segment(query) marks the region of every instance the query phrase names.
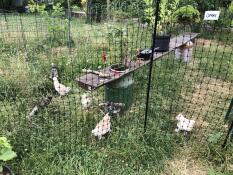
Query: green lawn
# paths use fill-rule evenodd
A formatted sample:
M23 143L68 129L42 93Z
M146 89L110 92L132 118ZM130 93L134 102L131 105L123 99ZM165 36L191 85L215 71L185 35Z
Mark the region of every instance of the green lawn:
M126 50L129 57L134 57L138 48L145 48L150 46L151 40L150 30L139 26L134 23L125 24L113 22L88 25L84 20L73 19L70 24L70 33L72 40L68 40L68 31L52 35L48 30L49 25L48 20L39 16L27 15L19 16L7 14L7 22L2 14L0 18L0 50L1 54L0 67L0 134L9 138L18 154L18 158L9 163L17 174L29 175L34 174L128 174L181 174L182 171L186 170L195 165L196 171L201 170L206 174L232 174L233 159L232 146L228 146L225 150L220 149L227 130L225 126L224 118L230 99L233 95L232 86L233 69L232 48L232 40L219 41L215 38L205 38L201 35L197 40L193 49L193 60L187 64L175 59L173 52L154 63L152 75L152 80L147 131L144 133L144 119L147 83L149 67L145 67L134 73L134 102L129 110L119 116L112 119L112 132L104 139L99 141L91 136L91 131L103 116L97 105L104 101L104 87L92 92L93 104L89 110L82 109L80 97L85 91L78 86L74 79L80 75L83 68L95 69L119 62L119 56L121 49ZM58 64L61 82L72 87L72 92L67 96L60 99L54 89L52 82L49 78L52 63ZM174 132L176 125L175 116L181 112L189 118L196 120L196 126L188 141L183 134ZM26 120L26 116L40 97L51 93L54 97L48 108L39 112L31 121ZM68 22L60 19L53 19L54 25L60 26L62 31ZM121 38L116 33L122 27L126 34ZM103 64L102 59L103 50L107 55L107 62ZM127 41L127 47L122 47L121 39ZM211 44L205 44L208 40Z

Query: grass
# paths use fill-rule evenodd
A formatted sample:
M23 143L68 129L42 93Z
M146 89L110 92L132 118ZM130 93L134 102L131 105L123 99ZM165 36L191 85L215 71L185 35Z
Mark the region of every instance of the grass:
M144 134L144 118L148 72L149 68L147 66L134 73L134 102L129 110L119 116L112 119L112 132L104 139L99 141L91 136L91 131L103 115L97 105L104 100L104 87L92 92L93 104L89 110L82 109L80 97L85 91L78 86L74 80L77 76L81 76L81 69L104 67L117 62L121 47L120 38L109 40L108 35L113 27L122 28L124 24L118 23L96 24L90 25L81 20L71 20L71 35L74 46L69 49L66 44L51 44L52 40L47 40L49 37L47 21L43 18L29 15L23 16L7 15L7 23L1 16L0 31L0 50L1 54L0 67L0 120L1 135L5 135L11 140L18 155L17 159L9 163L17 174L29 175L34 174L140 174L178 174L176 175L195 173L210 174L232 174L233 157L230 144L224 151L220 148L227 130L225 126L224 115L227 109L232 93L232 83L233 71L232 52L230 47L232 42L228 40L220 41L215 38L200 36L194 47L192 61L187 64L175 59L173 51L162 59L155 62L152 74L152 81L147 129ZM133 24L129 24L125 27L128 31L126 37L129 57L135 55L137 49L150 46L150 31L145 28L141 28ZM53 88L52 82L49 78L51 65L52 62L58 65L60 75L59 79L66 85L72 87L72 92L61 100ZM188 118L196 120L195 129L188 139L181 133L173 132L176 126L175 115L182 112ZM25 118L38 99L51 93L54 97L49 107L41 111L29 121ZM107 62L103 63L101 57L104 51L108 54ZM58 40L67 41L66 34ZM21 19L23 27L19 24Z

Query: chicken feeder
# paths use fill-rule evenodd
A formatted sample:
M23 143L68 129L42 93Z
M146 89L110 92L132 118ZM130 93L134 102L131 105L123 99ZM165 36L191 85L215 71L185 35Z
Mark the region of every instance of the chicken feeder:
M124 103L125 105L123 110L127 110L131 105L133 101L133 86L134 82L133 80L133 76L132 74L128 74L120 79L106 85L105 88L105 101L107 102Z

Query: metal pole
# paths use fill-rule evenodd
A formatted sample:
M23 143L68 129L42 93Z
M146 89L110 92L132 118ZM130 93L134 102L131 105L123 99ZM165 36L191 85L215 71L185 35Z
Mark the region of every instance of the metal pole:
M70 30L71 24L70 25L71 17L71 11L70 4L70 0L67 0L68 8L68 41L69 55L71 54L71 34Z
M24 49L25 51L26 61L30 61L29 60L27 49L27 45L26 41L27 43L25 36L23 24L21 14L19 13L20 20L21 30L21 34L23 42Z
M231 137L233 130L233 121L232 121L229 129L226 137L222 146L222 148L225 148L228 140L229 138L230 137Z
M152 55L150 59L149 70L149 78L147 88L146 106L145 112L144 127L144 132L146 132L147 123L148 115L149 102L150 94L151 81L153 65L154 54L155 52L154 50L155 46L155 39L157 32L157 28L159 16L160 0L156 0L156 6L155 19L155 23L153 35L152 48Z
M233 121L232 121L229 128L227 135L222 146L224 149L226 146L227 142L230 136L231 137L232 137L233 131ZM233 99L232 99L226 115L225 118L225 120L229 120L230 115L233 109Z
M92 11L91 10L92 0L87 0L87 4L86 13L87 11L86 19L86 23L87 23L91 22L92 24Z

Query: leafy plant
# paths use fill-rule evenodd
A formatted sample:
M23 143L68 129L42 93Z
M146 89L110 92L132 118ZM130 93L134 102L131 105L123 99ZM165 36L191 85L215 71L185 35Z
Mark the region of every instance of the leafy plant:
M3 162L11 160L17 156L15 152L12 149L12 147L6 137L0 137L0 161L5 161ZM0 162L0 172L4 171L3 170L3 168Z
M211 143L215 144L218 143L218 142L222 136L224 134L219 132L217 133L209 134L208 137L208 142Z
M228 9L229 20L230 18L231 20L231 27L233 27L233 1L232 1Z
M185 6L181 7L176 11L175 10L174 17L179 23L190 24L194 22L195 23L199 22L200 20L200 13L197 9L190 5Z
M52 46L50 47L55 47L62 46L67 44L66 40L68 37L67 38L68 30L68 19L62 19L62 18L64 15L64 11L62 5L61 7L61 3L54 4L52 8L52 10L50 14L46 11L46 5L42 3L43 4L37 4L33 1L32 0L29 4L29 9L31 13L37 12L43 16L45 16L48 26L48 37L45 41L45 44L49 44ZM71 43L73 44L74 43L71 39Z
M117 27L115 27L111 25L109 25L108 28L108 32L106 37L108 41L109 45L111 48L114 47L113 50L118 51L120 51L120 53L115 53L116 55L114 56L119 57L120 54L121 60L122 62L123 60L127 54L128 50L128 43L127 32L125 28Z
M71 7L72 11L75 11L76 12L81 10L81 7L80 7L76 5L75 5Z
M142 0L114 0L109 3L109 7L108 12L109 10L113 11L112 13L116 15L118 15L114 17L122 18L133 17L143 19L145 6L145 2ZM111 15L110 13L109 15Z
M86 11L87 5L87 0L81 0L81 3L82 9Z
M163 27L166 26L172 21L172 12L176 10L180 0L175 0L171 3L168 2L168 0L161 0L160 4L159 15L159 19L157 29L158 33L165 33L167 32L166 28ZM154 24L155 20L155 11L154 7L153 0L144 0L146 7L144 11L144 14L147 20L150 24Z
M209 25L213 25L220 28L224 27L225 28L229 28L233 27L233 1L229 6L228 8L224 7L219 7L219 11L221 12L220 15L219 20L217 20L217 21L213 23L209 23Z
M232 16L233 14L233 1L232 1L228 9L229 13L231 13Z
M36 1L30 0L28 4L29 11L32 13L38 12L40 14L44 15L48 15L47 11L44 9L46 9L46 5L44 4L39 4L34 2Z
M154 17L154 11L155 13L153 6L153 0L144 0L144 1L146 5L146 7L144 11L146 19L149 23L154 23L155 18Z
M122 10L115 10L113 13L114 18L117 19L121 20L124 19L128 18L130 15L130 14Z
M60 16L60 17L64 15L64 11L63 8L60 3L56 3L58 4L53 5L53 10L51 14L52 16L56 17Z
M227 175L227 174L220 172L217 171L213 169L211 169L208 171L208 175Z
M158 23L157 29L159 33L163 33L168 31L167 30L166 28L173 19L173 13L177 8L180 1L181 0L175 0L171 2L173 3L168 2L168 0L161 0L160 7L160 11L159 15L160 19ZM163 29L164 27L165 25L165 29Z

